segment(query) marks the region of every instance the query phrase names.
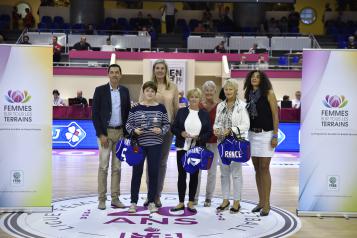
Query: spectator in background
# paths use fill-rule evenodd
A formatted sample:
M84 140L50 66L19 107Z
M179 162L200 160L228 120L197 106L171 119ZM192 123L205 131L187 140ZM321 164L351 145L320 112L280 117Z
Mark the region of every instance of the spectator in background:
M288 32L288 20L286 16L283 16L280 20L279 24L280 32L284 33Z
M17 30L19 27L19 21L21 18L21 14L18 13L18 9L15 5L13 8L12 15L12 28L13 30Z
M115 48L112 44L111 39L109 36L106 40L106 45L104 45L101 47L101 51L111 52L115 51Z
M299 12L295 11L291 11L291 12L288 17L288 24L289 32L299 32L300 15Z
M228 6L225 7L224 10L222 10L223 6L220 6L219 13L219 17L220 21L223 25L230 26L234 26L234 22L233 21L230 17L230 7Z
M3 35L0 34L0 44L4 44L5 42Z
M222 53L226 53L226 50L224 45L225 43L226 42L222 41L214 48L215 52Z
M322 22L325 22L325 16L326 12L331 12L332 10L329 3L326 3L325 6L324 12L322 18Z
M91 50L91 48L90 44L86 42L86 38L85 36L81 36L80 39L80 41L76 43L73 47L74 50Z
M257 32L258 33L262 34L260 35L265 35L266 33L265 25L263 23L261 24L260 25L258 29Z
M263 55L260 55L257 62L256 68L260 70L265 70L269 68L269 66L268 62L266 62Z
M30 28L34 27L35 21L34 17L33 17L32 13L31 13L29 8L26 8L25 10L26 14L23 20L25 28Z
M239 67L241 69L248 69L249 67L249 66L246 61L246 56L242 55L244 56L241 56L241 59Z
M331 6L330 8L330 3L326 3L325 6L325 11L332 11Z
M147 17L147 23L146 27L147 27L149 33L154 32L156 31L155 27L154 20L151 14L148 14Z
M188 104L188 100L184 95L184 91L182 90L180 91L179 92L179 108L187 107L189 103Z
M350 49L356 49L355 39L354 36L349 36L348 39L347 48Z
M292 100L292 108L299 109L301 105L300 98L301 100L301 93L300 91L296 91L295 94L295 99Z
M165 2L164 10L165 14L166 28L167 33L172 33L174 29L175 25L175 12L176 14L175 3L173 2Z
M94 31L94 26L91 24L89 24L86 29L85 34L88 35L92 35L96 34L95 29Z
M66 104L64 100L60 98L60 94L58 90L56 89L54 89L52 95L53 93L53 106L66 106Z
M257 49L258 49L258 44L256 43L254 43L252 48L249 49L248 54L255 54Z
M204 26L202 22L199 22L197 26L195 27L194 31L195 33L199 33L206 32L206 28Z
M83 91L79 90L77 92L77 96L78 97L74 98L73 103L73 105L79 105L88 106L88 104L87 99L82 96L82 92Z
M61 59L61 53L62 47L58 42L58 38L57 36L53 36L52 38L53 52L53 62L59 62Z
M142 30L142 28L147 24L145 24L146 22L141 11L139 11L137 16L135 25L135 29L138 31Z
M283 98L283 100L282 101L278 103L278 106L281 108L292 108L292 101L291 101L289 96L288 95L284 95Z
M22 38L22 40L21 44L30 45L31 45L30 41L29 40L29 36L28 35L24 35Z
M209 8L206 8L204 12L203 11L203 15L201 21L207 32L213 31L213 26L212 15Z

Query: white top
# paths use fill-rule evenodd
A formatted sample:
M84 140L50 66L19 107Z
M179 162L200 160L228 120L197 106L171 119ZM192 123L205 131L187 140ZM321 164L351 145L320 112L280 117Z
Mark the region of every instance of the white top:
M53 106L65 106L66 105L63 99L59 98L55 99L53 99Z
M300 108L300 100L294 99L292 101L292 108Z
M165 3L166 5L166 15L174 15L175 7L175 3L171 2L167 2Z
M248 112L246 108L246 103L238 99L238 97L237 96L232 114L232 131L237 134L238 132L237 127L239 128L242 136L243 137L247 138L250 125L250 120ZM220 123L219 118L221 118L221 114L223 113L224 108L226 108L226 101L222 101L217 105L215 121L213 127L213 129L218 129L222 128L221 121Z
M189 134L193 136L198 136L201 130L202 126L202 124L200 120L198 115L198 111L190 109L189 108L189 113L186 119L184 124L185 126L185 131ZM186 138L185 142L184 147L183 149L187 151L188 150L193 147L196 143L196 141L191 139L192 138Z
M104 45L101 47L101 51L110 52L111 52L115 51L115 47L111 45Z

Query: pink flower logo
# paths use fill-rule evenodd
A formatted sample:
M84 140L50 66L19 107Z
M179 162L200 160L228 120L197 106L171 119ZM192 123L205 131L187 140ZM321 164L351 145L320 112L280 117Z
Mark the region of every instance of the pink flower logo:
M348 102L348 101L343 95L339 96L335 95L331 96L330 95L326 95L325 99L323 100L323 104L328 108L342 108L346 106Z
M7 94L6 96L5 94L5 99L10 103L24 103L28 102L31 98L31 95L29 95L28 91L24 90L23 92L19 90L13 90L15 91L9 90Z

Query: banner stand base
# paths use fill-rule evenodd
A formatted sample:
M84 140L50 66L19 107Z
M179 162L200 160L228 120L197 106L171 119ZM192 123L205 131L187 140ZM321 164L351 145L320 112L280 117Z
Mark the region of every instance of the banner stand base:
M52 212L53 210L53 206L49 206L51 207L0 207L0 213L15 213L19 212L28 213L43 213Z
M347 219L350 218L356 218L357 216L357 212L333 212L315 211L301 211L297 209L296 212L297 216L302 217L315 217L319 218L328 217L342 217Z

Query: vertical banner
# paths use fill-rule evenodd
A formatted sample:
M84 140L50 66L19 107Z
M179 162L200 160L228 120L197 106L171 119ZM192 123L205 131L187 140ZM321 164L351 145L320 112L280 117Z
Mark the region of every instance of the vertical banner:
M173 81L177 86L179 91L183 91L186 92L186 67L187 63L186 60L174 60L169 59L165 60L168 65L169 70L168 71L169 76L171 81ZM156 60L152 59L154 60L151 60L151 66L152 64L152 67Z
M350 216L357 216L357 175L356 171L357 165L357 82L356 78L357 72L357 50L304 50L303 57L302 89L301 140L300 156L301 154L298 215Z
M0 212L23 211L51 211L52 189L52 133L51 129L52 121L52 97L51 93L53 88L52 59L52 46L32 46L10 45L0 45L0 136L1 140L0 147Z

